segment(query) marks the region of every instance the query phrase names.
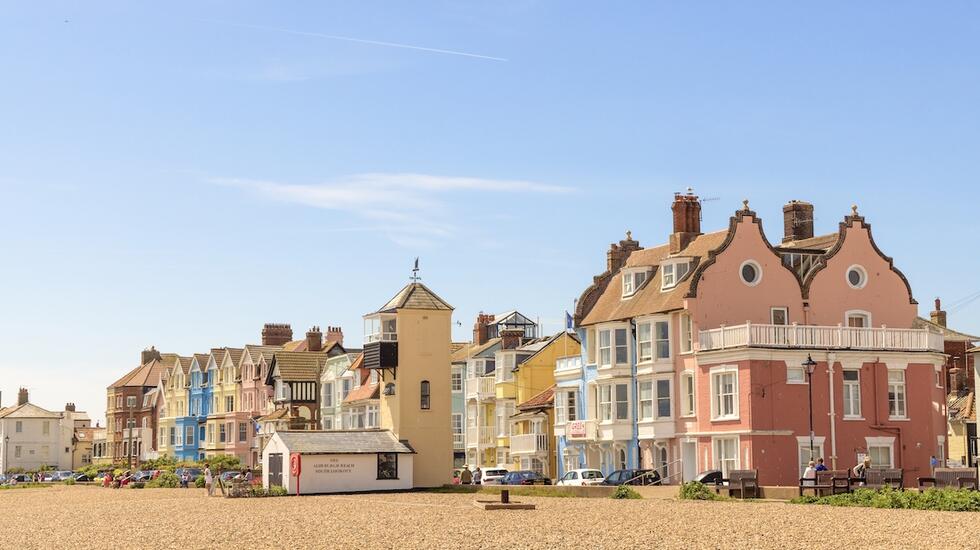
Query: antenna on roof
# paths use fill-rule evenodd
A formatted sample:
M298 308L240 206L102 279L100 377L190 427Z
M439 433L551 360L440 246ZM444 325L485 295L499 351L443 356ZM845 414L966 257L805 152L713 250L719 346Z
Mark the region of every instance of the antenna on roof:
M419 266L419 259L417 256L415 259L414 266L412 272L411 280L414 282L418 282L420 279L418 273L420 269Z
M708 202L716 201L720 200L720 197L715 196L717 197L707 197L700 200L701 204ZM699 213L699 221L703 221L703 211L702 211L700 212Z

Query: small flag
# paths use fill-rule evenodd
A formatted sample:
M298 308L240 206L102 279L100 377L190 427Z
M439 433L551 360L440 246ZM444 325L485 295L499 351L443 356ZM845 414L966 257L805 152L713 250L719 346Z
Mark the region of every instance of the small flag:
M566 310L565 313L565 319L566 329L571 331L574 327L574 323L573 318Z

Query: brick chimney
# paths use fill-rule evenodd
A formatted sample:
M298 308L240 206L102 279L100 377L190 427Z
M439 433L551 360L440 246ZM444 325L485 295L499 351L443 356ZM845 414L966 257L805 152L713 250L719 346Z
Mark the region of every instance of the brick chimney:
M141 353L141 365L146 364L150 362L155 359L160 360L161 356L158 350L157 350L152 345L149 349L144 349Z
M313 326L306 334L306 341L307 351L318 352L323 349L323 336L319 326Z
M262 345L267 346L281 346L291 341L293 336L292 330L290 324L266 323L263 328L261 334Z
M29 398L28 389L21 387L18 393L18 403L17 401L18 406L28 403Z
M610 249L607 253L607 271L613 273L617 271L625 265L626 261L632 252L641 249L639 242L632 239L631 231L626 231L626 239L610 245Z
M935 308L930 314L930 318L932 322L939 325L943 327L947 327L947 312L941 309L941 300L937 297L934 302Z
M813 216L814 208L812 204L804 201L792 200L783 207L784 219L784 234L783 243L812 238L814 235L814 229Z
M489 339L489 326L495 320L495 316L492 314L486 314L481 311L478 315L473 330L473 342L477 345L484 345Z
M343 335L342 328L338 326L329 326L326 335L326 342L335 342L340 345L343 345L343 341L344 337Z
M680 252L701 233L700 225L701 207L699 198L689 189L686 194L675 193L673 203L671 208L673 213L673 231L669 239L669 250L672 254Z
M76 407L74 403L66 403L64 411L69 412L74 412L76 411Z
M515 349L521 345L525 333L523 329L517 329L511 328L509 329L504 329L500 331L501 343L501 348L506 350Z

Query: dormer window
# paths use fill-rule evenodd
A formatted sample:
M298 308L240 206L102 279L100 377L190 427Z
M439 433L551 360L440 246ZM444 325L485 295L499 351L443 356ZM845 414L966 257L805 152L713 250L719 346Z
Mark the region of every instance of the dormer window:
M644 283L648 276L648 271L645 267L641 269L637 269L625 271L623 274L623 290L622 295L624 298L632 296Z
M664 261L661 266L662 290L672 288L689 273L691 264L688 258L680 258L680 259Z

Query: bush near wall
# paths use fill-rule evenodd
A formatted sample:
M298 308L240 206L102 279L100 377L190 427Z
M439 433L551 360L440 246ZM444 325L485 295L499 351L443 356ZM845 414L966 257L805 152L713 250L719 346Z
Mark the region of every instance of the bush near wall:
M626 485L619 485L611 498L616 499L642 499L642 496L634 489Z
M174 473L165 471L158 476L157 478L153 479L146 483L146 488L178 488L180 484L180 480Z
M679 492L679 498L683 500L719 500L725 498L713 491L706 485L696 481L692 481L682 485Z
M887 488L880 490L859 489L851 493L821 497L805 496L791 500L796 504L818 504L834 506L857 507L951 511L980 511L980 492L967 490L939 489L930 488L922 492L908 491L899 491Z

